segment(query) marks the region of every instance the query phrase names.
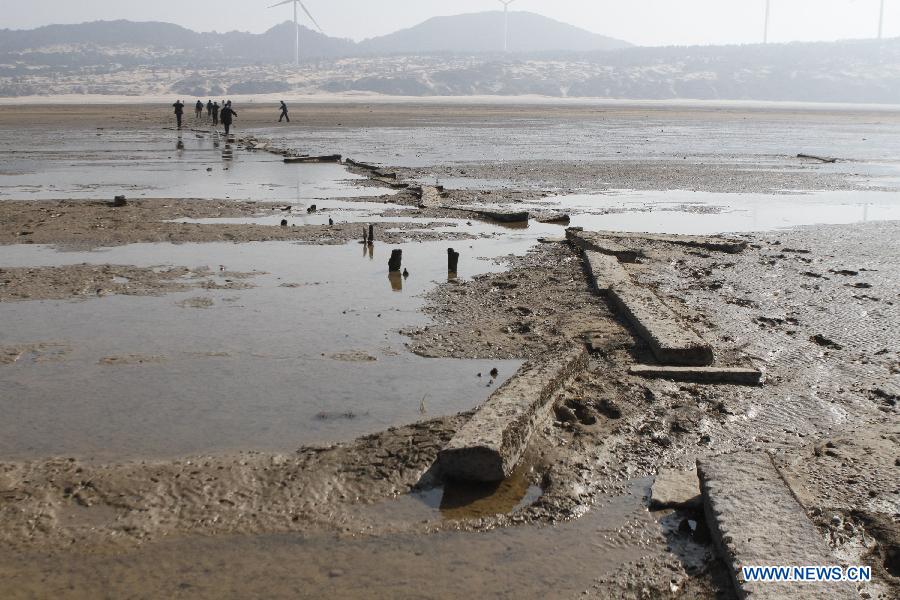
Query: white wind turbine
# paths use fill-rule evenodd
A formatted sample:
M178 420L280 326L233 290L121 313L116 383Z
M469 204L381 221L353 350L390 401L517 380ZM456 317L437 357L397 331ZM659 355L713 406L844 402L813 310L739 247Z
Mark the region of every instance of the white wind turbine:
M295 60L297 65L300 65L300 28L298 18L298 4L310 20L320 32L324 33L324 32L301 0L285 0L272 5L268 8L273 8L288 4L293 4L293 20L295 32Z
M770 20L770 10L771 0L766 0L765 13L764 38L763 43L766 44L768 43L769 30Z
M509 5L516 1L514 0L497 0L504 5L504 44L503 48L504 52L508 52L509 28L508 13L509 15Z
M879 40L883 39L884 10L885 2L884 0L881 0L880 5L879 21L878 30L878 38Z

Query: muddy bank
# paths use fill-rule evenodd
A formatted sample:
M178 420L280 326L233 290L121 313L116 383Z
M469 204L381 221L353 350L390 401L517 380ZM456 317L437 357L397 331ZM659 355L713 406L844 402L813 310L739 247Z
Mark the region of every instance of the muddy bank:
M529 201L539 190L551 190L557 194L627 190L699 190L716 193L751 193L782 194L790 191L869 190L877 189L858 181L850 173L830 172L820 166L799 162L791 156L756 156L738 157L704 156L679 159L664 157L652 161L630 158L603 160L561 161L553 160L521 160L497 162L468 162L463 165L440 165L416 168L398 168L398 174L410 179L428 181L450 181L457 184L471 180L467 185L476 186L481 182L509 188L505 190L454 192L454 198L476 197L481 202L511 201Z
M83 264L57 267L25 267L0 269L0 302L32 300L87 299L110 295L158 295L195 289L214 290L246 289L253 286L248 280L255 274L223 271L215 272L209 269L190 269L186 267L172 267L142 268L124 265L91 265Z
M124 207L111 207L108 202L48 201L21 201L0 203L0 244L43 244L74 249L86 249L138 243L166 242L170 243L207 242L294 241L312 244L339 244L362 239L363 224L336 221L333 225L296 225L299 219L290 213L290 205L279 203L229 202L193 199L130 200ZM379 226L379 241L394 244L416 241L471 239L471 235L465 233L428 231L440 227L447 227L447 223L409 222L395 222L383 229ZM270 216L287 219L287 226L274 225L177 223L179 219L226 218ZM389 196L379 201L399 204L397 197ZM379 199L365 198L360 201L372 202ZM408 204L418 201L411 195ZM327 215L329 211L325 210L316 214Z

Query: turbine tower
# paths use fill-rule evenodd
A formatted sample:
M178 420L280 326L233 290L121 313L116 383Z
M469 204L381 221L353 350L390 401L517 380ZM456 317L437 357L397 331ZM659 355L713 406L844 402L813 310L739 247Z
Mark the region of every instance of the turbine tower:
M301 0L285 0L269 6L272 8L288 4L293 4L293 21L295 33L295 61L298 66L300 63L300 27L298 19L298 5L310 20L320 32L325 33L316 21L310 12Z
M879 40L883 39L884 10L885 5L885 1L881 0L880 5L879 21L878 30L878 38Z
M763 43L766 44L768 43L769 32L770 16L770 10L771 0L766 0L765 15L764 35L764 39Z
M504 5L504 38L503 51L508 53L509 30L508 13L509 5L516 1L514 0L497 0Z

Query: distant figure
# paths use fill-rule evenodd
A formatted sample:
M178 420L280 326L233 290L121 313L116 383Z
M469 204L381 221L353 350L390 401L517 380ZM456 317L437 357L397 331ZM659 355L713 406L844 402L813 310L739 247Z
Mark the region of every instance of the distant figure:
M178 129L182 129L182 121L183 113L185 105L180 99L173 105L174 109L174 113L176 116L177 125Z
M206 107L207 120L208 122L211 118L212 114L213 103L211 99L207 101Z
M231 126L233 121L233 117L237 117L237 113L232 109L230 100L226 102L224 107L222 107L220 114L221 121L225 129L225 136L229 135Z
M218 102L213 103L211 108L212 120L214 127L218 126L219 122L219 117L220 107Z
M281 115L278 122L282 122L283 118L290 122L290 119L288 113L288 108L285 102L281 100L280 105Z
M200 120L202 117L203 108L203 104L201 100L198 99L195 106L195 116L197 120Z

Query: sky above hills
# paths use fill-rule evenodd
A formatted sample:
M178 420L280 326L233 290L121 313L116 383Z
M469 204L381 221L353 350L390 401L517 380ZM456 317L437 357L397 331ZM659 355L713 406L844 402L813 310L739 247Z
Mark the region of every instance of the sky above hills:
M515 0L510 9L531 11L602 34L626 40L637 45L672 45L754 43L762 40L765 0ZM78 23L83 21L125 19L140 21L151 20L176 23L197 31L221 31L238 30L260 32L292 16L290 5L268 9L276 0L223 0L213 1L155 0L148 2L125 0L31 0L27 2L5 2L0 28L28 29L54 23ZM359 40L388 33L417 24L433 16L502 9L498 0L309 0L303 1L327 34ZM871 38L877 35L880 0L772 0L770 42ZM886 37L900 36L900 0L885 0L884 33Z

